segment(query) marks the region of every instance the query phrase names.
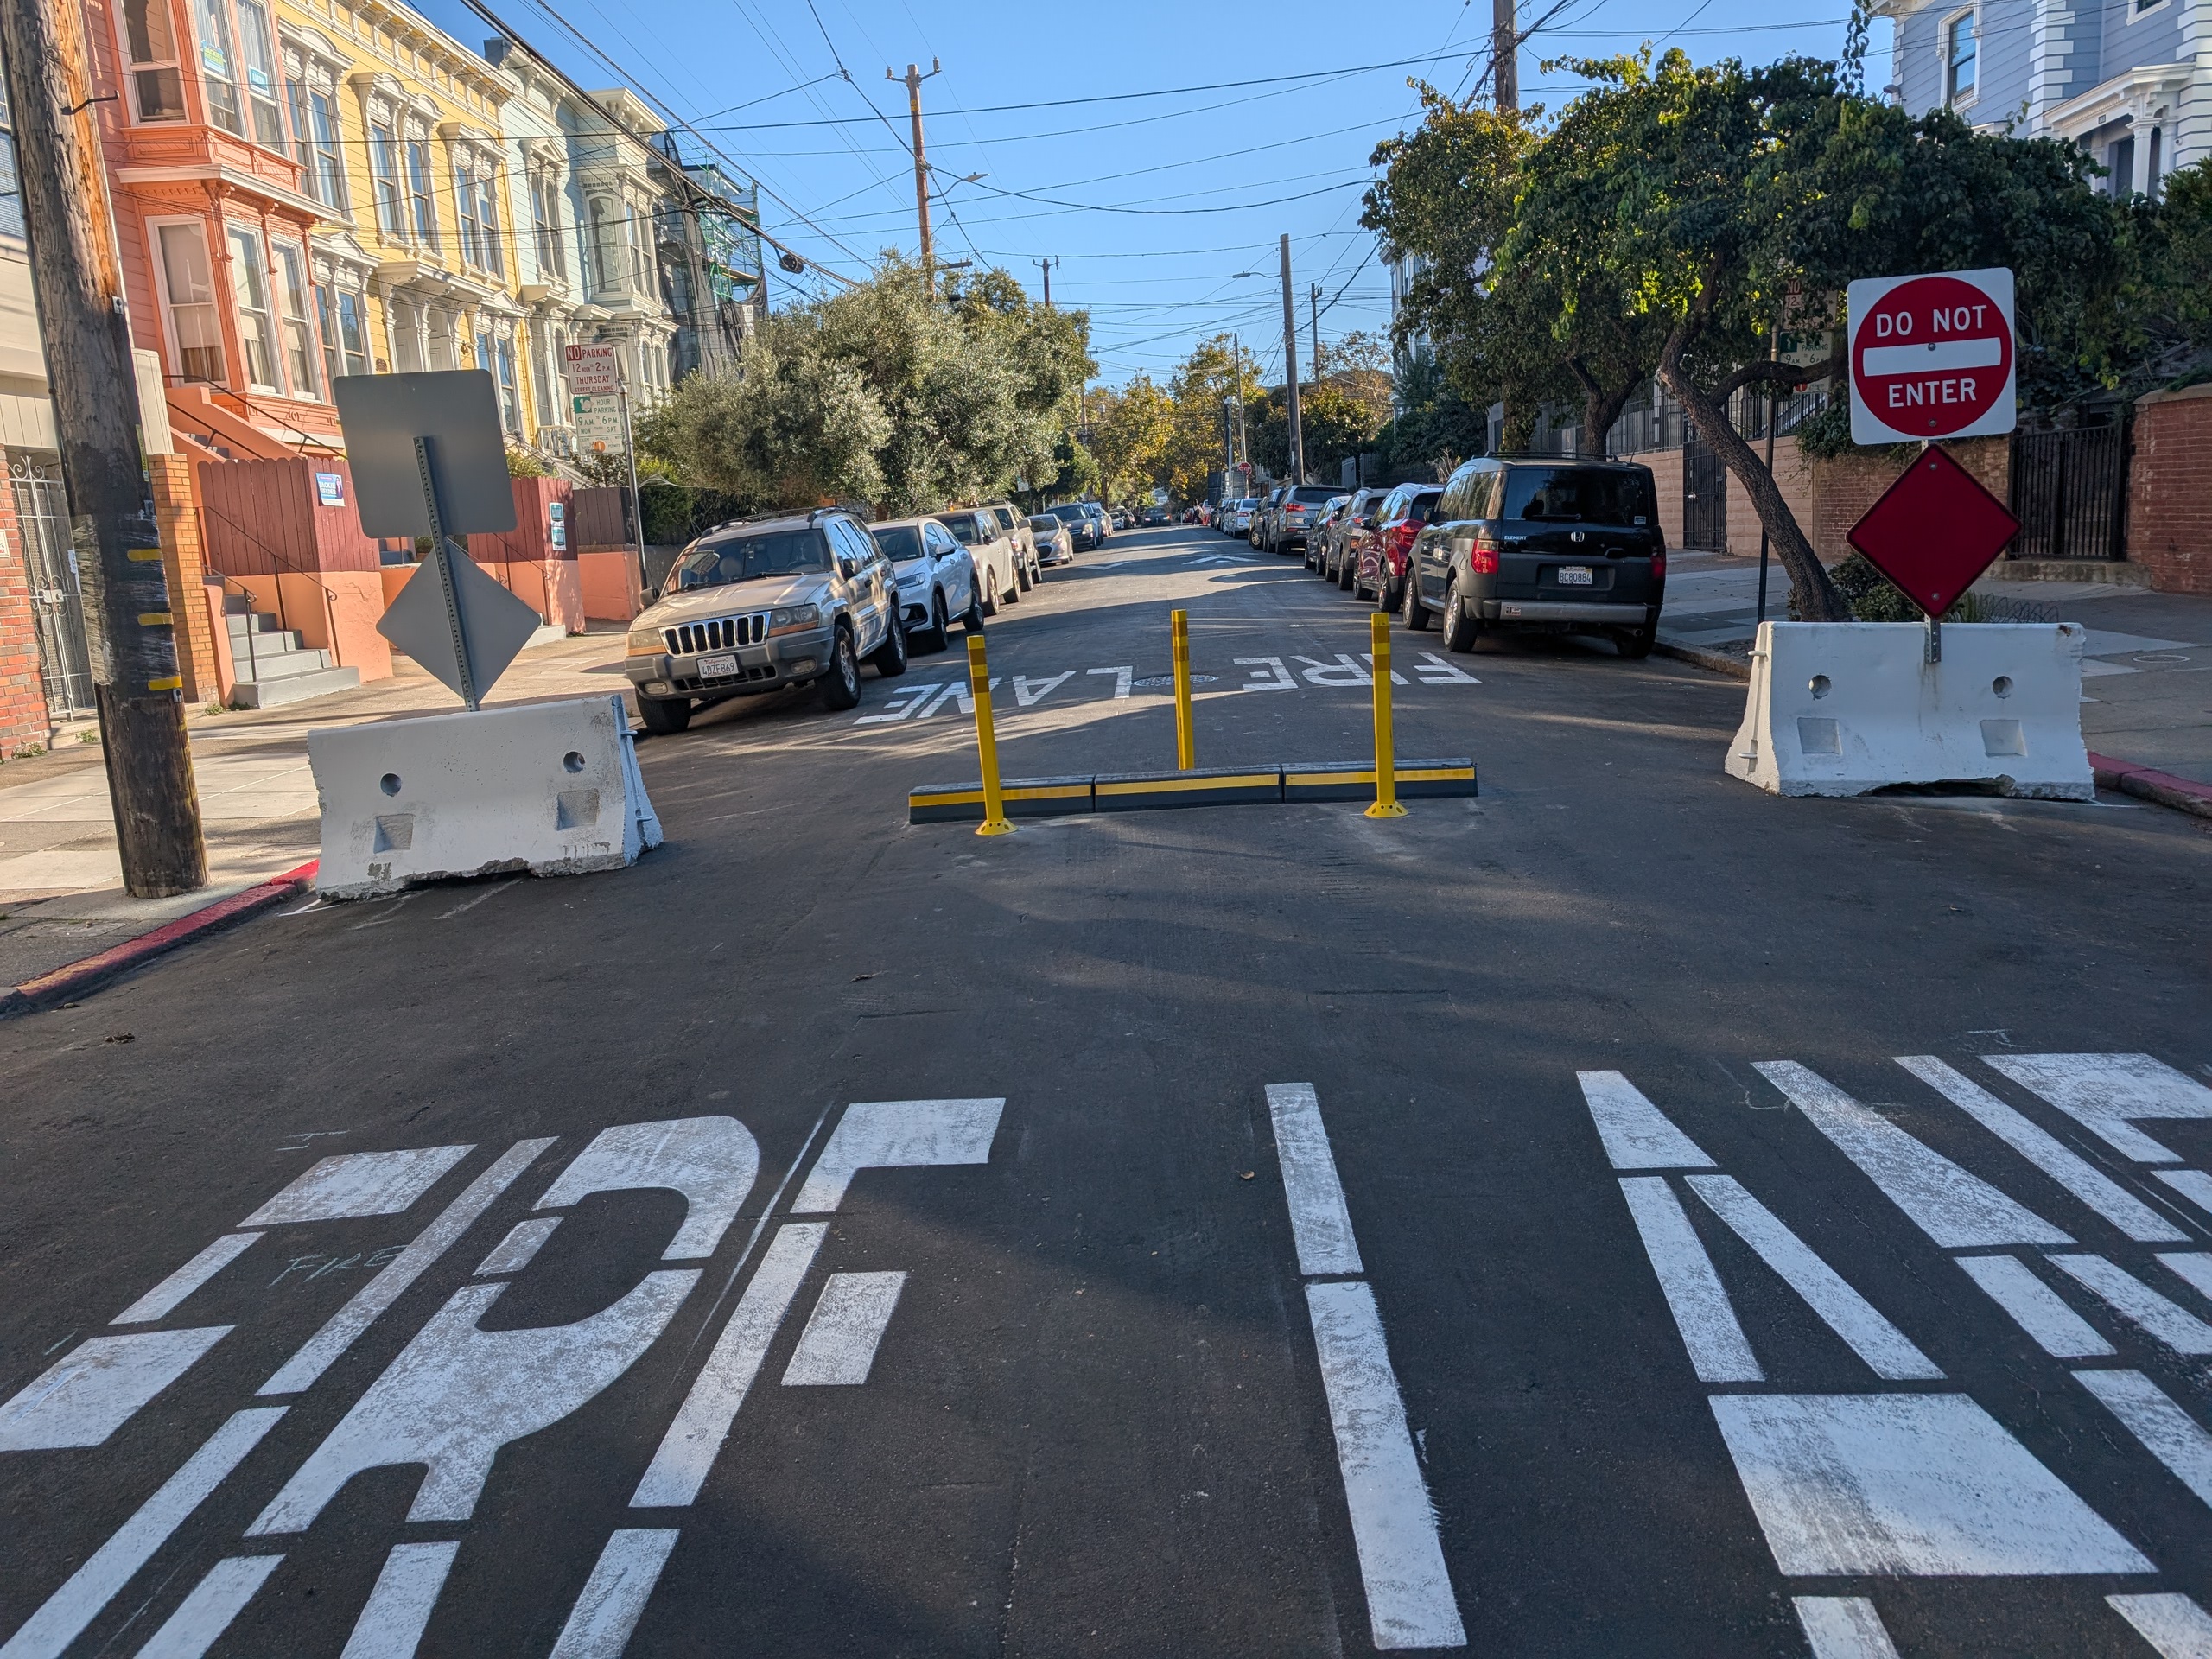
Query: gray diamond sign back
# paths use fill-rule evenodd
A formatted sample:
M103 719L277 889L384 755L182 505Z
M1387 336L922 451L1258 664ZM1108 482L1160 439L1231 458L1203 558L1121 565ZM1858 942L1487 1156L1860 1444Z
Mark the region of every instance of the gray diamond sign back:
M393 601L378 626L379 632L474 708L540 626L540 614L485 573L449 541L436 548Z

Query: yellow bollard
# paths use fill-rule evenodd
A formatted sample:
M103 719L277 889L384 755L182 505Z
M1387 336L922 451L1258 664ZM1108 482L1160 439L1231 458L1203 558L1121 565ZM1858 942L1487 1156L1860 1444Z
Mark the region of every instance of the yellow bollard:
M1388 614L1378 611L1371 615L1372 670L1376 798L1363 815L1374 818L1403 817L1407 810L1396 801L1391 696L1392 676Z
M976 833L987 836L1014 833L1014 827L1005 818L995 734L985 643L982 636L971 634L968 639L969 670L987 816Z
M1179 609L1171 613L1171 635L1177 734L1178 769L1186 771L1195 767L1195 747L1192 713L1189 653L1186 613Z

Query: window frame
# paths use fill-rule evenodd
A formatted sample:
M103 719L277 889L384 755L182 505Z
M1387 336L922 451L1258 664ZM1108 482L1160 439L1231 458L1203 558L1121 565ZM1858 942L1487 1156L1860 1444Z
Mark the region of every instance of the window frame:
M169 372L180 384L218 385L226 389L230 386L228 343L224 335L215 262L208 241L207 219L195 214L153 217L143 222L161 308L165 351ZM171 229L188 229L197 235L208 290L207 299L178 301L174 294L163 232ZM181 309L204 308L213 321L213 346L185 346L178 315ZM186 352L204 353L212 350L217 354L217 373L212 377L188 367Z
M116 10L115 21L119 68L130 85L124 107L132 125L166 125L189 120L189 109L184 92L182 69L185 57L178 49L175 15L168 0L143 0L143 13L149 18L158 16L166 21L169 56L137 59L130 27L129 0ZM145 112L143 92L149 79L157 86L162 75L168 76L167 89L173 97L172 112L150 115Z
M247 391L279 396L285 395L281 341L276 333L273 275L264 259L264 242L260 232L251 226L226 222L223 228L231 270L231 295L241 357L240 373ZM260 323L260 338L270 379L256 380L253 342L245 327L249 318ZM256 289L260 296L257 306L251 298Z
M1939 21L1937 35L1940 82L1943 107L1955 111L1973 106L1979 94L1980 26L1978 3L1948 13ZM1968 59L1974 76L1972 83L1961 91L1955 83L1959 64L1955 53L1955 36L1961 22L1969 29L1972 50Z
M409 239L436 253L441 245L435 205L437 186L434 151L427 131L416 131L420 123L408 123L401 137L404 192L405 228Z
M271 240L276 268L271 300L276 312L281 353L291 397L328 402L328 393L322 385L310 264L306 248L299 243Z

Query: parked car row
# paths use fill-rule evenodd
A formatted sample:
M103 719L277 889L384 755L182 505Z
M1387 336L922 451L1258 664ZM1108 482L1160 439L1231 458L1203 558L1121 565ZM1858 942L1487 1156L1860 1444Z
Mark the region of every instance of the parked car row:
M1098 546L1110 531L1095 503L1033 516L1001 502L868 524L851 512L833 508L775 514L718 525L681 551L652 603L630 624L624 662L645 729L658 735L683 732L696 712L731 698L802 685L815 685L825 707L841 710L858 704L862 659L887 678L905 672L910 649L944 650L956 620L970 633L1041 580L1045 567L1073 563L1077 545Z
M1278 519L1273 543L1276 551L1303 550L1306 567L1421 632L1437 618L1446 649L1463 652L1496 629L1605 634L1632 660L1648 656L1655 643L1666 574L1666 550L1650 469L1637 464L1487 457L1463 463L1444 484L1407 483L1331 496L1299 535L1287 516Z

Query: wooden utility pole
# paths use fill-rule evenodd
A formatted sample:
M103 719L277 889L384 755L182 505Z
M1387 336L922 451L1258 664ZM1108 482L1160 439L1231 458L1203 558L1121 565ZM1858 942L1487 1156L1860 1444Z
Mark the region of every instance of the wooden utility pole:
M941 73L941 62L933 57L931 71L925 75L911 62L903 79L909 94L912 140L919 234L919 259L926 283L934 294L934 265L920 92L923 82ZM896 81L903 79L887 67L887 79Z
M1043 273L1043 303L1047 311L1052 308L1051 288L1051 277L1052 267L1061 262L1056 257L1047 257L1034 261L1040 268Z
M86 616L104 755L125 887L134 898L167 897L207 886L206 857L186 728L171 616L172 604L200 602L200 594L168 594L142 448L136 369L97 129L83 11L74 0L0 0L0 52L4 54L21 199Z
M1516 0L1493 0L1492 67L1497 107L1501 113L1518 111L1520 105L1517 79L1517 56L1518 39L1516 13Z
M1294 321L1294 306L1289 236L1285 232L1280 238L1280 251L1289 436L1291 483L1299 484L1306 481L1305 455L1302 432Z
M1309 286L1309 306L1311 320L1310 344L1312 365L1316 377L1318 385L1322 374L1320 345L1319 332L1319 298L1321 286L1318 283Z

